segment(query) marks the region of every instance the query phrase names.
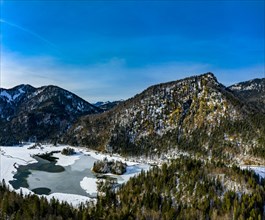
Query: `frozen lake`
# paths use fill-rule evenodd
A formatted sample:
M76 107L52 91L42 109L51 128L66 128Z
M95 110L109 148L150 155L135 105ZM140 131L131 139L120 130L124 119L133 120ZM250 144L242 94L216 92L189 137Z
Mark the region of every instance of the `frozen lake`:
M89 195L85 190L81 188L80 183L84 177L96 178L95 174L92 173L91 169L96 159L89 156L81 156L79 160L77 160L74 164L64 167L64 171L60 172L48 172L48 170L44 171L36 170L28 170L32 173L28 176L27 181L29 186L28 188L33 191L37 188L42 188L42 187L50 189L50 193L55 193L55 192L75 194L87 196L91 197L96 196L96 192L94 195Z
M69 156L62 155L61 153L54 153L53 156L58 158L58 160L53 162L34 156L39 153L44 153L63 149L63 146L59 147L46 146L45 148L37 149L28 149L28 145L21 147L1 147L1 167L6 169L1 169L1 177L2 177L11 184L12 188L18 190L23 189L23 191L28 190L40 195L47 195L50 199L53 195L60 199L70 201L75 200L74 203L78 204L78 198L84 202L86 197L92 199L96 197L97 193L97 184L98 178L116 178L119 185L120 184L126 182L132 177L141 172L141 170L147 170L151 167L147 164L143 164L127 161L123 158L118 156L112 156L91 151L85 149L75 148L77 154ZM121 160L128 164L126 171L123 175L104 174L97 174L92 171L91 170L95 161L103 159L105 156L110 160Z

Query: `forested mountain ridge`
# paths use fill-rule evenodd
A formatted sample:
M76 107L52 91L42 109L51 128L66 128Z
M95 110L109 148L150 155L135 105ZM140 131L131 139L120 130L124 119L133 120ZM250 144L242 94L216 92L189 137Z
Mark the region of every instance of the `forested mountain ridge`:
M264 146L265 127L264 124L264 114L259 113L256 108L241 100L241 97L234 92L218 82L215 76L211 73L207 73L199 76L190 77L185 79L157 85L150 87L141 93L106 112L101 114L81 117L74 126L72 126L61 140L62 142L112 152L117 152L126 155L160 155L173 149L210 157L216 157L231 160L241 160L250 155L255 155L265 159Z
M120 101L115 101L111 102L111 101L104 102L100 101L95 103L93 103L93 105L103 110L103 111L107 111L113 108L123 102L123 100L118 100Z
M0 127L1 131L0 136L0 144L5 145L16 144L21 141L42 141L55 142L60 135L67 130L70 125L78 118L83 115L92 114L102 112L102 110L94 106L72 93L56 86L44 86L39 88L35 88L29 85L20 85L10 89L0 89Z
M230 89L235 93L252 105L257 107L258 109L264 113L265 113L265 78L261 78L263 79L255 79L239 83L233 85L228 87Z

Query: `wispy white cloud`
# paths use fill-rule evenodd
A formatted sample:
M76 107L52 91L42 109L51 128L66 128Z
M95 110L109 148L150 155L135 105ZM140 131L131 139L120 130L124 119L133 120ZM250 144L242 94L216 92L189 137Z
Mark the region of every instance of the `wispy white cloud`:
M54 49L58 51L58 50L57 46L50 41L35 32L24 27L11 22L4 20L6 19L0 18L0 23L9 25L10 26L23 31L37 38L48 45Z
M149 86L158 83L170 81L179 79L193 75L201 74L209 71L214 72L220 81L227 85L241 81L264 76L264 66L255 66L242 69L220 69L208 64L192 63L182 63L174 62L141 67L142 68L130 68L126 65L126 61L122 59L114 58L107 62L86 66L78 66L60 63L60 61L50 57L25 57L18 54L7 52L2 52L1 75L1 87L10 88L19 84L30 84L36 87L52 84L57 85L73 92L90 102L111 100L126 99L140 92Z

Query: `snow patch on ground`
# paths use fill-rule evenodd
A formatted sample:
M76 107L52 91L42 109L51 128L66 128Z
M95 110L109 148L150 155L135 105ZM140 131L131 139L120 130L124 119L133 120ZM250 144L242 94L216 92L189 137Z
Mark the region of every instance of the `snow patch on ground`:
M0 94L0 96L5 97L6 97L6 98L8 102L12 101L12 96L8 93L6 91L2 91Z
M13 101L18 98L21 94L25 93L26 92L21 89L19 89L19 92L17 94L13 95L13 98L12 95L11 95L6 91L2 91L0 94L0 98L1 96L6 98L7 100L7 102L9 102Z
M76 160L78 160L80 158L81 154L80 152L75 153L77 154L66 156L67 155L63 155L60 153L54 153L53 156L58 158L57 163L56 161L56 165L64 166L68 166L74 164Z
M91 201L95 201L95 199L92 199L88 197L79 195L72 194L58 193L53 193L45 197L49 200L51 200L53 198L58 199L60 201L65 201L71 204L75 207L77 207L82 203L84 204Z
M130 178L135 176L140 173L141 173L142 170L147 171L149 170L150 166L145 164L140 164L136 165L133 165L129 166L126 168L126 172L122 175L119 176L124 180L122 181L121 182L118 178L118 183L123 183L127 182Z
M19 91L19 93L13 96L13 100L15 100L16 99L24 93L26 92L20 88Z
M81 188L82 188L88 193L91 195L95 194L97 191L97 179L94 178L84 177L82 181L80 183Z
M109 160L113 160L117 161L115 160L122 161L124 163L125 163L129 166L135 165L139 163L136 162L128 161L124 158L120 156L115 154L111 155L107 154L99 153L95 151L90 151L89 153L91 157L92 157L98 160L104 160L102 159L107 158Z
M258 175L261 177L259 178L265 178L265 166L241 166L241 169L245 169L252 170Z
M34 163L38 162L33 158L32 159L31 154L35 154L40 153L40 149L28 150L27 149L27 148L33 146L31 145L26 145L22 147L0 147L0 165L1 163L0 170L0 180L5 179L6 182L13 180L13 175L14 175L16 171L16 167L20 165L25 165L30 163Z
M241 90L242 88L242 86L238 84L236 84L232 86L231 85L230 89L235 90Z
M48 199L49 202L53 198L61 202L66 202L72 205L72 206L77 207L83 203L84 204L86 204L88 202L96 202L96 200L85 196L73 194L57 193L53 193L49 195L38 195L36 194L39 198L44 197ZM35 193L30 190L26 188L22 188L15 190L15 192L19 194L21 191L25 197L26 194L27 195L32 195Z

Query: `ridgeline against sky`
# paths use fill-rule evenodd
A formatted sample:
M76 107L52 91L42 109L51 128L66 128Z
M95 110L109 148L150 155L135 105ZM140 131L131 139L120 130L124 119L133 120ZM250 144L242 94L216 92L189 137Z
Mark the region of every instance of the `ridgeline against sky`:
M210 71L215 73L223 84L227 85L253 78L264 77L264 1L254 1L110 1L1 1L1 87L8 88L23 83L27 83L36 86L54 84L70 90L91 102L100 100L104 101L128 98L151 84L178 79L188 76Z

